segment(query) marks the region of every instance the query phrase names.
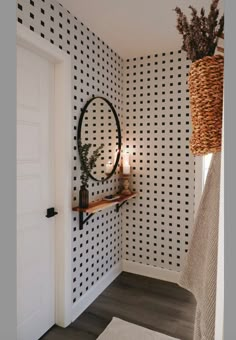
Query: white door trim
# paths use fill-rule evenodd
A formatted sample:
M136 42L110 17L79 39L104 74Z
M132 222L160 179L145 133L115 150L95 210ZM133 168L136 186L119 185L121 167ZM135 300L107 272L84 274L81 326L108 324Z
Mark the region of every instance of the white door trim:
M71 88L71 58L65 52L61 51L50 43L21 24L17 23L17 44L30 50L52 62L55 68L55 105L54 109L55 163L55 205L59 212L55 220L55 258L56 260L55 267L56 297L55 295L56 304L55 308L56 324L62 327L68 326L72 320L72 279L71 244L72 198L72 111Z
M195 156L195 183L194 196L195 196L194 203L194 218L195 218L197 213L201 198L203 189L203 156Z

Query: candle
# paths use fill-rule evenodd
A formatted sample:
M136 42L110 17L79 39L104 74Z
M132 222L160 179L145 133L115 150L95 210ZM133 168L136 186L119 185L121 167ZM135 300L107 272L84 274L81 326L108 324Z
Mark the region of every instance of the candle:
M125 150L123 154L123 166L124 164L129 165L129 151L127 150Z
M130 173L130 165L128 164L123 164L123 174L125 175L129 175Z
M107 161L109 162L105 165L105 172L106 174L110 174L111 173L113 169L113 165L111 161Z

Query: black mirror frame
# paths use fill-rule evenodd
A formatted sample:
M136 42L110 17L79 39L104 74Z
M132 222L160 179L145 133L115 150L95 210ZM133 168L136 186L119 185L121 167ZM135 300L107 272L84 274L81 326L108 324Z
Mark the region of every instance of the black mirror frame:
M111 178L115 172L117 168L120 159L120 155L122 142L121 131L119 119L115 109L111 102L105 98L100 96L95 96L88 100L83 108L82 108L78 124L77 133L77 142L78 154L79 152L79 141L81 140L81 136L82 124L84 116L86 112L87 108L91 102L98 98L103 100L108 104L112 111L116 122L118 134L118 150L116 159L115 163L111 172L106 178L102 179L98 179L95 177L90 173L89 172L89 177L94 180L98 182L104 182ZM80 160L81 162L81 157L79 153Z

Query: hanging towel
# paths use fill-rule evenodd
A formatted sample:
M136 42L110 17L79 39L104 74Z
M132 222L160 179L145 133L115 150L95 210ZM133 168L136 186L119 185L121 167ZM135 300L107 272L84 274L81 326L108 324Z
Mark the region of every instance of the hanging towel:
M213 154L205 185L194 224L189 250L186 257L186 261L182 273L180 274L179 285L193 293L197 302L196 309L194 331L194 340L214 340L215 320L216 281L217 279L217 256L218 238L219 216L220 179L220 174L221 152Z

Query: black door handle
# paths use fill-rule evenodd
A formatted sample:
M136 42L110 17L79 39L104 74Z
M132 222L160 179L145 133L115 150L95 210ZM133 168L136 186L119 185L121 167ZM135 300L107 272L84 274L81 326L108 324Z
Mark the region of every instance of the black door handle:
M48 208L47 210L47 214L46 217L49 218L50 218L58 214L58 212L55 212L55 208L53 206L52 208Z

